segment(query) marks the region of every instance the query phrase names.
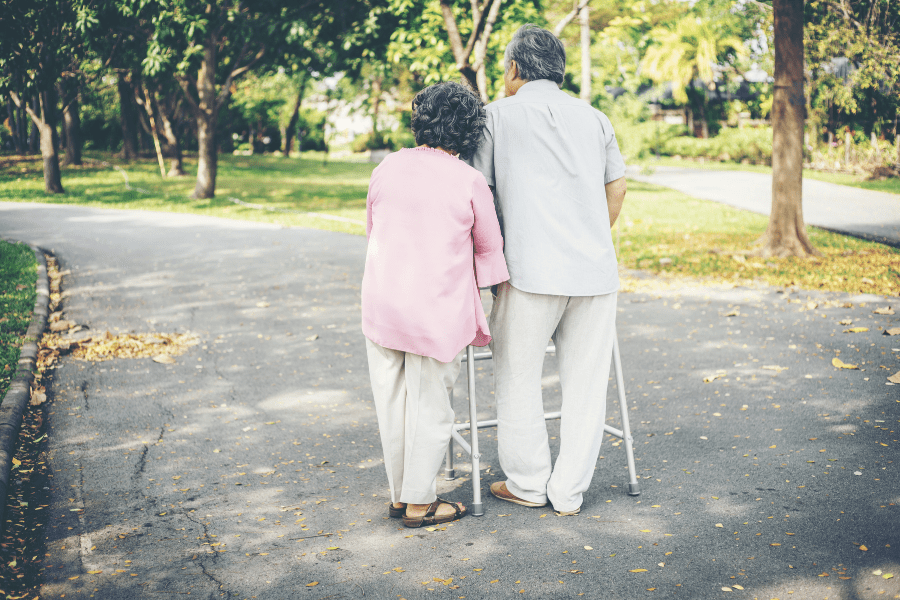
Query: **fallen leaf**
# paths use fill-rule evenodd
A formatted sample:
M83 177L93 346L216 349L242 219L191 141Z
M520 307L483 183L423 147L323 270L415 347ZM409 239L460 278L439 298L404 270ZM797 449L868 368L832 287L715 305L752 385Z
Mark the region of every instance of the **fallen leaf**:
M724 524L719 523L715 524L715 527L719 528L723 528L724 526L722 525Z
M639 531L642 532L648 532L648 533L652 531L649 529L643 529Z
M859 548L862 551L866 551L869 549L864 545L860 545Z
M836 357L832 359L832 365L837 368L850 369L858 369L857 365L845 363L840 360L840 359Z
M725 586L724 586L720 589L723 591L727 592L731 592L733 591L732 588Z
M89 573L87 574L100 574L104 572L101 570L92 570L87 572Z
M900 327L898 327L894 328L886 329L883 334L891 336L896 335L900 335Z
M852 325L852 319L848 318L846 318L838 322L840 323L838 324L846 326Z
M404 572L404 568L403 570L401 567L397 567L391 570L400 573ZM333 548L336 549L338 548Z
M67 578L70 580L75 580L79 578L80 576L78 575Z
M647 572L647 569L632 569L634 570L630 570L628 571L634 573Z
M171 356L167 354L159 354L152 357L152 361L163 364L175 364L175 359Z
M665 563L663 562L659 562L661 563L657 563L659 567L664 567L665 565Z
M884 579L890 579L894 577L895 576L891 573L887 573L881 576Z
M42 404L42 403L46 401L46 394L40 390L36 390L32 392L30 402L31 406L38 406Z
M307 341L314 341L319 338L318 334L314 334L310 336L304 339Z
M66 331L72 328L76 325L73 321L67 320L60 320L50 324L48 329L52 332L59 332Z
M593 547L589 546L585 545L587 546L582 547L586 550L593 550Z
M891 309L893 308L889 306L887 307L880 307L873 311L873 314L886 315L891 315L895 314L893 309Z
M732 587L739 590L743 590L744 588L741 586L737 584L734 584Z
M776 365L767 365L762 367L762 369L767 370L773 370L779 373L782 371L787 370L790 368L788 367L784 367Z
M706 383L709 383L719 378L722 378L726 376L726 371L720 370L715 373L715 374L704 377L703 381Z
M891 376L886 379L891 383L900 384L900 371L898 371L898 372Z
M306 587L312 587L317 585L320 583L317 581L316 581L306 584Z
M261 308L265 308L270 306L271 305L267 302L261 301L256 304L257 307Z
M847 329L843 330L843 333L856 333L867 332L869 329L866 327L854 327Z
M773 446L769 446L769 449L775 449L776 447L776 445L771 445Z

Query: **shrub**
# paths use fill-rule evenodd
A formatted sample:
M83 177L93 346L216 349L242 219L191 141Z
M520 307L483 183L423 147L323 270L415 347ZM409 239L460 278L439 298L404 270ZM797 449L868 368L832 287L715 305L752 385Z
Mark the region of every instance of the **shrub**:
M772 153L772 127L738 129L732 128L722 128L717 136L705 139L682 136L669 139L662 145L661 153L667 155L689 157L704 157L717 160L746 161L755 164L770 164Z

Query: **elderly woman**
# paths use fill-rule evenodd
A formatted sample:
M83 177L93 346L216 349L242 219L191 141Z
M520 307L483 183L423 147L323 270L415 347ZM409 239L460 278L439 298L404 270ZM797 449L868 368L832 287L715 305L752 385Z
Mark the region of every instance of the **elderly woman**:
M429 86L413 99L412 127L418 146L391 154L373 171L367 201L367 254L362 289L362 330L366 337L369 370L391 496L390 517L401 518L408 528L457 520L468 512L462 504L448 502L436 497L436 478L450 438L454 417L449 395L460 370L461 353L467 345L486 346L491 339L477 289L505 281L509 277L502 249L503 244L492 195L482 174L459 159L469 159L482 138L485 113L479 98L465 86L450 82Z

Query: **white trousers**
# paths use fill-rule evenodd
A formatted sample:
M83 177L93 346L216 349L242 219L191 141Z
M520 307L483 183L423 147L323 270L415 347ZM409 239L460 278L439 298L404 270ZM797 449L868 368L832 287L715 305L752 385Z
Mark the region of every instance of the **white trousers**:
M432 358L386 348L366 339L370 378L383 449L392 502L428 504L436 500L436 480L450 440L454 417L449 396L460 371L462 353L449 363L444 363Z
M500 285L490 316L498 425L498 450L500 464L507 478L507 487L516 497L535 502L550 501L557 511L570 511L581 507L584 492L589 487L600 450L606 411L606 398L615 328L617 293L597 296L575 297L534 294L518 290L506 282ZM559 364L562 395L560 449L556 462L552 466L541 391L542 367L548 340L552 337L555 342Z

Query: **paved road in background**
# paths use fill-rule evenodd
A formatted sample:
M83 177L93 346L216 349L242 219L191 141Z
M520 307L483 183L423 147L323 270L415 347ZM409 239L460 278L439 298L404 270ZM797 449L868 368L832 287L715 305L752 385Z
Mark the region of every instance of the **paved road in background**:
M804 178L803 183L803 206L804 220L808 224L900 247L900 195L867 190ZM635 180L672 188L694 197L724 203L739 208L766 215L770 214L772 199L772 178L770 174L739 171L719 171L682 167L654 166L651 174L642 174L638 168L631 168L627 176Z
M642 496L629 498L623 445L607 439L580 516L564 518L485 497L486 513L434 531L410 530L387 518L387 490L359 323L359 291L366 239L345 234L174 214L0 203L0 236L36 243L57 256L64 271L64 315L95 332L194 332L202 340L172 366L140 358L88 363L64 355L49 390L47 445L52 468L41 598L142 598L377 599L638 598L895 598L900 592L900 478L897 473L900 432L900 387L887 385L886 377L900 369L900 338L883 336L882 329L899 325L897 316L872 314L892 302L880 297L780 292L771 288L694 288L620 295L618 324ZM485 489L499 478L494 429L481 432ZM543 373L548 410L560 405L556 360L549 356ZM478 372L481 417L494 416L489 361ZM441 496L465 502L472 496L464 466L460 480L438 482ZM456 384L457 417L465 418L465 375ZM834 356L861 367L851 371L833 368ZM846 318L869 332L844 334ZM554 452L558 449L558 422L549 424ZM610 402L610 423L619 423L619 410Z

